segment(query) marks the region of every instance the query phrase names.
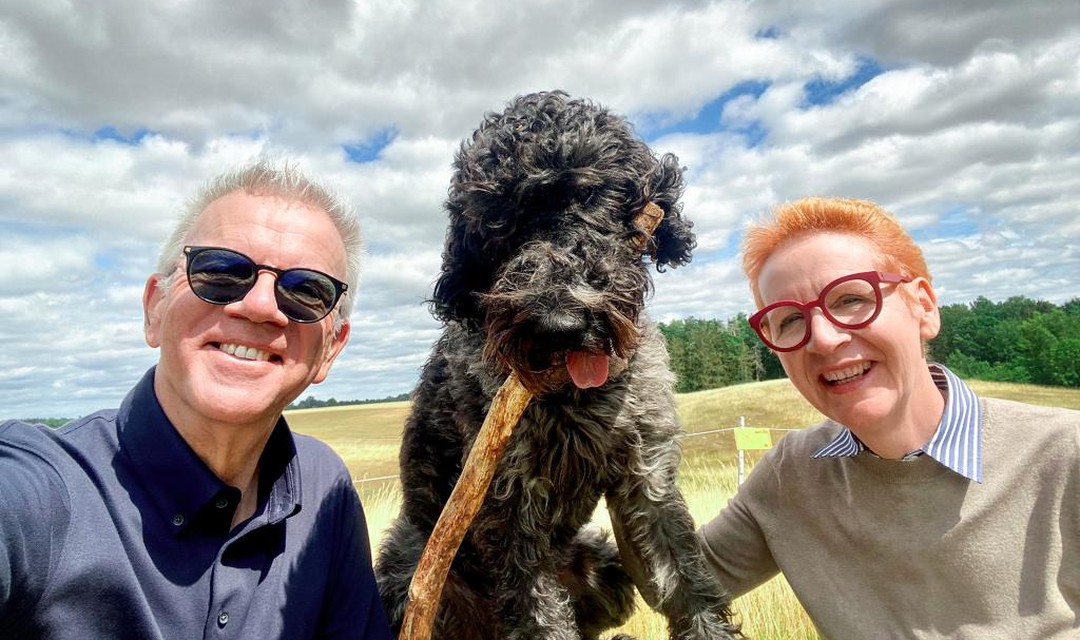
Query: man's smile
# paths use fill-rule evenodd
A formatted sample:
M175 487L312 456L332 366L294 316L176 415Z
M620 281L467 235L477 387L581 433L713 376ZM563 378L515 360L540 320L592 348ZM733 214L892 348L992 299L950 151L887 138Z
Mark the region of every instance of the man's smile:
M232 343L211 343L211 346L236 358L244 360L264 361L271 361L278 362L281 360L279 356L271 354L268 352L255 347Z

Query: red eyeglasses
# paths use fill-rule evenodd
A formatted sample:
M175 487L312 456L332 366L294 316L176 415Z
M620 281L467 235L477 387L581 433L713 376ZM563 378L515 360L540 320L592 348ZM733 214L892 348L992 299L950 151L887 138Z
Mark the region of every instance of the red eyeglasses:
M824 316L836 326L848 329L858 329L870 325L880 314L882 306L881 283L911 283L912 278L890 273L870 271L851 274L837 279L825 286L816 300L804 303L790 300L777 301L763 308L750 316L749 323L765 345L776 352L787 352L796 350L808 343L811 336L810 314L813 307L820 308Z

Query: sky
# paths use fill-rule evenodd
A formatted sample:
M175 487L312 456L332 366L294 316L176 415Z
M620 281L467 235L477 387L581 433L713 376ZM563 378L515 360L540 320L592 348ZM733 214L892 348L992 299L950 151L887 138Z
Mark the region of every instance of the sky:
M686 168L685 215L693 221L699 244L691 265L657 274L647 313L655 320L731 318L754 310L737 256L744 227L779 203L811 195L869 198L893 212L923 247L942 305L1025 296L1059 304L1080 295L1080 7L1076 0L848 0L598 1L486 0L173 0L152 3L141 0L0 0L0 306L0 418L76 417L116 405L159 356L143 340L141 294L162 243L181 209L208 178L258 157L292 161L351 202L365 228L366 252L350 342L327 380L300 397L370 400L410 392L440 328L425 305L439 267L446 222L444 207L453 153L484 117L520 94L557 88L625 115L656 153L675 153Z

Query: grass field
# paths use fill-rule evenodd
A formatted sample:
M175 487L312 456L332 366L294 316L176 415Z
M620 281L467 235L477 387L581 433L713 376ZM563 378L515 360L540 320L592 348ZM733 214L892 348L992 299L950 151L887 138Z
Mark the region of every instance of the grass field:
M738 425L741 417L749 427L772 428L774 442L791 429L818 423L823 417L805 403L788 380L776 380L679 395L677 399L680 417L687 435L683 443L684 455L679 482L695 521L700 523L712 518L726 503L736 489L736 451L732 432L705 433ZM316 436L331 445L346 462L356 482L367 512L373 548L397 511L401 493L396 479L398 445L409 406L408 402L389 403L291 411L286 414L294 430ZM819 638L782 576L777 578L736 601L735 607L743 618L746 632L757 640L809 640ZM1080 410L1080 390L969 380L970 386L981 395ZM639 602L638 612L621 631L645 640L667 638L665 621ZM602 526L608 526L602 504L594 519Z

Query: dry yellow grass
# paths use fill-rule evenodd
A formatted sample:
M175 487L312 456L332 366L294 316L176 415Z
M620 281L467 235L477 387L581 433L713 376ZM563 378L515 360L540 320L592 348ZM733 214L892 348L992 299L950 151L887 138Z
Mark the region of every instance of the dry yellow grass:
M345 461L354 479L359 482L396 475L398 471L398 451L403 428L409 409L409 402L393 402L288 411L286 415L291 427L298 432L312 435L329 444Z
M735 602L735 610L744 624L744 631L754 640L817 640L818 635L783 577L777 577ZM700 522L711 517L720 510L734 492L736 484L736 468L730 461L720 462L699 456L684 461L680 483L692 515ZM400 488L395 482L361 483L360 492L367 516L373 546L377 545L390 521L396 516L400 499ZM650 610L639 597L636 612L627 624L610 632L608 636L621 632L643 640L659 640L668 638L666 623L662 616ZM594 515L594 523L610 531L610 521L603 500Z
M786 433L783 429L799 428L820 422L821 415L803 401L788 380L774 380L680 395L677 399L679 414L687 434L683 442L684 456L679 482L693 517L701 524L720 511L735 490L736 480L734 439L731 432L703 433L738 425L743 416L746 426L774 428L774 442ZM410 403L397 402L292 411L286 414L295 431L313 435L325 441L341 455L356 480L365 508L374 547L399 509L400 489L396 481L398 446ZM744 622L744 630L755 640L815 640L818 636L783 578L778 577L736 601L735 607ZM1019 400L1031 403L1080 409L1080 389L972 381L968 383L981 395ZM640 603L636 615L620 630L646 640L667 638L664 619ZM599 526L610 527L602 503L594 518Z
M1061 407L1080 410L1080 389L1033 385L1023 385L1000 382L974 381L966 381L977 394L984 396L1013 400L1037 405Z
M680 420L687 435L683 443L685 456L720 456L727 460L734 460L736 450L733 432L703 433L738 426L741 421L748 427L773 429L773 441L778 440L786 432L782 429L799 428L820 422L822 415L805 402L787 379L758 382L678 395L677 404Z

